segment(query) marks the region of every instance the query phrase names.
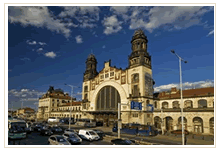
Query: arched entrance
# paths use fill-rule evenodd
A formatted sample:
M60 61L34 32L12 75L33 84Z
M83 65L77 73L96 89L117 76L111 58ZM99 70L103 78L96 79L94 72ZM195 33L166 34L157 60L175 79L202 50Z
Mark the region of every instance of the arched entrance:
M161 124L162 122L160 117L156 116L155 118L154 116L154 125L156 128L161 129Z
M203 120L199 117L195 117L193 120L193 122L194 132L199 133L203 133Z
M170 117L166 117L165 120L165 127L167 131L172 131L173 129L173 118L169 116Z
M178 119L177 129L182 129L182 118L180 116ZM185 128L187 131L187 120L184 116L183 119L184 130Z
M107 85L109 86L105 86L102 88L100 90L97 94L96 97L96 111L95 118L97 121L101 121L106 126L113 126L117 119L118 103L122 102L121 101L121 98L119 93L115 87Z
M210 132L212 134L214 134L214 117L213 117L209 120Z

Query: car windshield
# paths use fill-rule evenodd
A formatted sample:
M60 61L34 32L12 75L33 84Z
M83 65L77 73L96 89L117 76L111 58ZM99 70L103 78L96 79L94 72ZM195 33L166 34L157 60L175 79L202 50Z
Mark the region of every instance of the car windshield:
M57 137L57 141L60 142L65 142L67 141L63 138L65 137Z
M125 143L131 144L132 142L129 140L125 140Z
M90 131L90 133L89 131L90 135L96 135L95 132Z
M72 138L76 138L78 137L74 134L70 134L69 137Z

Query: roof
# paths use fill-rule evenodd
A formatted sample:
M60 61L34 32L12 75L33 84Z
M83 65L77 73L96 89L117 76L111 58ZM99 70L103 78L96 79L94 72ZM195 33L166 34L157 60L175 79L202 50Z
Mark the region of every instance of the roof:
M214 87L209 87L205 88L191 89L183 90L183 97L198 97L209 96L213 96L214 94ZM176 90L176 92L174 88L171 89L173 90L166 92L160 92L158 96L159 99L169 99L180 98L180 90ZM175 91L174 93L172 92Z
M72 107L73 106L80 105L83 103L81 102L72 102ZM62 106L70 106L71 104L71 103L66 103L66 104Z

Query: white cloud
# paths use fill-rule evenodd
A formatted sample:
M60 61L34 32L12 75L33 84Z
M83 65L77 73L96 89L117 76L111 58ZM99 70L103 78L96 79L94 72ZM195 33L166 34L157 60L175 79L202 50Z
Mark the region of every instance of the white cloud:
M211 35L214 35L214 30L213 30L209 32L207 36L207 37Z
M73 19L76 19L77 23L77 25L70 23L70 25L74 27L89 28L93 28L97 26L96 24L99 19L99 12L100 10L98 6L65 6L63 11L59 14L59 17L66 18L68 18L69 21L73 22ZM75 23L75 20L74 21Z
M214 80L208 80L204 81L192 82L187 82L183 83L183 89L188 89L201 88L210 87L214 87ZM156 92L167 91L172 90L170 89L174 87L178 88L180 87L179 84L176 84L172 83L172 84L157 86L159 87L154 87L154 91Z
M42 42L38 42L39 44L43 46L44 45L48 45L46 43Z
M83 40L81 35L79 35L75 37L76 41L78 44L83 43Z
M151 8L149 12L144 16L133 18L131 20L130 29L134 29L142 27L151 32L155 29L161 27L167 27L164 29L182 29L187 28L191 26L200 24L201 23L200 19L203 14L208 12L213 9L213 7L193 6L168 6L164 7L155 7Z
M70 29L66 27L66 24L61 21L63 20L56 19L49 11L47 7L43 6L9 6L8 9L9 9L8 14L9 22L12 23L20 23L25 27L29 25L34 26L39 28L40 26L41 28L45 27L49 30L58 33L62 33L67 39L70 35Z
M32 42L29 40L27 40L26 43L30 45L36 45L37 44L36 41L32 41Z
M41 48L37 49L38 52L42 52L43 50L43 48Z
M103 49L107 47L105 46L104 44L102 47Z
M48 52L44 54L45 56L51 58L55 58L57 56L56 53L55 54L52 50L51 52Z
M122 25L121 27L122 22L117 19L116 15L115 15L108 17L104 18L103 23L103 24L105 27L104 33L108 35L109 34L116 33L122 29Z

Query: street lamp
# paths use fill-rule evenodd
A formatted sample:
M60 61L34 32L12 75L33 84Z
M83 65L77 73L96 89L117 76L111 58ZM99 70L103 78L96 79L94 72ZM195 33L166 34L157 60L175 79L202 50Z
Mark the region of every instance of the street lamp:
M183 120L183 103L182 88L182 74L181 65L181 61L184 61L182 62L187 63L187 61L183 60L177 53L176 54L174 50L171 50L171 53L175 54L178 58L179 59L179 63L180 77L180 82L181 96L181 106L182 104L181 109L181 117L182 131L182 145L186 144L184 143L185 141L184 142L184 138L185 134L184 136L185 133L183 123L184 125Z
M71 92L71 105L69 119L69 130L70 128L71 116L72 102L73 92L74 88L80 88L72 85L64 84L65 85L71 87L72 91Z
M128 103L126 104L118 103L118 138L120 138L120 129L122 128L122 124L121 113L121 105L128 105Z

